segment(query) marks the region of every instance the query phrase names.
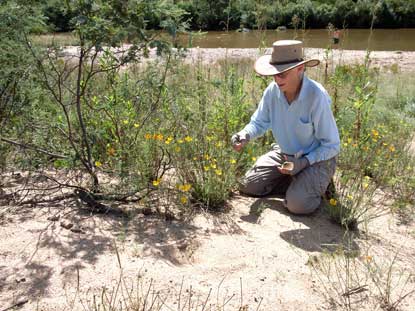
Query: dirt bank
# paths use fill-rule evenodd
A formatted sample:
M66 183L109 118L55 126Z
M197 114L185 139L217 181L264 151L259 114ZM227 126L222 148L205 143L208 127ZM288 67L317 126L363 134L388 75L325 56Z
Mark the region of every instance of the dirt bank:
M219 60L228 58L233 60L242 59L252 59L252 63L258 56L271 53L270 49L263 50L246 48L242 49L210 48L189 48L185 54L185 60L189 62L201 61L204 63L213 63ZM415 51L411 52L405 51L374 51L369 54L371 64L375 67L379 68L383 71L398 70L409 72L415 70ZM327 54L327 50L315 48L305 48L305 54L307 58L318 58L324 63L327 61L330 66L341 64L348 64L363 63L368 54L366 51L358 50L333 50ZM66 57L78 56L78 47L67 47L63 49L63 55ZM155 49L150 51L150 59L157 58ZM123 47L124 51L128 46Z
M258 49L226 49L222 48L210 49L191 48L188 53L188 59L194 61L199 60L210 63L220 59L226 58L235 59L248 58L254 60L260 55L272 53L269 49L262 51ZM404 71L415 71L415 52L391 51L374 51L369 54L371 63L374 66L387 71L392 69L394 70L398 69ZM356 50L332 50L327 57L325 49L307 48L305 51L305 55L309 58L317 58L324 62L327 60L330 65L347 64L363 63L367 55L368 55L366 51Z

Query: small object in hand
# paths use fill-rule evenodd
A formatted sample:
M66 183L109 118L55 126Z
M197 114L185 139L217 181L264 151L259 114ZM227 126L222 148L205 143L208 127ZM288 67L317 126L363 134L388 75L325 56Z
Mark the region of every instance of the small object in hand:
M281 167L281 168L285 170L292 171L294 168L294 163L292 162L284 162Z

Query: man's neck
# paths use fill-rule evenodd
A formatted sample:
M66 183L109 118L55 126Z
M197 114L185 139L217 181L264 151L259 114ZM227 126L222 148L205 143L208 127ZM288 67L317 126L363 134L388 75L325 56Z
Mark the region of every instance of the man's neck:
M284 94L288 102L288 104L291 104L298 96L301 90L303 79L304 78L302 78L294 91L290 92L284 92Z

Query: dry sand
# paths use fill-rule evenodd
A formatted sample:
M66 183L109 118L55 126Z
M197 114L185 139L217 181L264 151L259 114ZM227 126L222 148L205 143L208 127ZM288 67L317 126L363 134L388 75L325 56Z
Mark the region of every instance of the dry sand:
M240 305L247 305L249 310L269 310L335 310L326 298L337 287L343 293L333 276L333 289L323 274L315 274L308 263L313 259L324 260L323 252L333 252L343 241L345 232L322 212L306 217L288 215L279 198L258 199L236 196L229 202L230 212L218 215L200 213L188 222L165 221L155 216L145 216L138 213L129 220L107 215L90 215L81 211L75 202L65 201L50 206L14 208L2 216L0 231L0 310L22 300L26 301L21 310L87 310L79 303L86 305L91 302L93 294L100 296L103 286L110 290L116 285L121 273L127 280L127 284L137 284L137 277L141 276L141 283L145 290L152 280L155 289L170 297L169 304L174 310L178 310L173 298L177 298L183 282L182 306L190 290L203 300L210 294L210 303L222 305L225 301L231 298L225 310L238 310ZM388 261L397 253L396 271L404 271L402 275L415 274L415 225L400 225L395 215L385 215L370 223L364 234L353 239L350 247L359 262L363 262L369 253L376 260ZM412 295L401 304L402 310L414 310L415 300ZM81 230L81 233L68 230L59 225L63 221L68 221ZM374 310L374 301L358 310ZM411 278L406 290L415 289L415 279ZM119 264L115 244L117 247L122 269ZM59 220L49 218L58 215ZM323 286L329 286L330 290L325 290Z

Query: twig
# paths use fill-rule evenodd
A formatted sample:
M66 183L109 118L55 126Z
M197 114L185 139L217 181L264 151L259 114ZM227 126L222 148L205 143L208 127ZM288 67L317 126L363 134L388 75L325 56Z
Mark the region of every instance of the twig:
M66 199L75 197L75 194L73 193L69 193L71 194L66 194L54 197L54 198L40 200L32 199L21 202L18 204L21 205L34 204L49 203L64 200Z
M25 304L30 300L26 299L22 299L24 300L19 301L14 304L13 305L1 310L1 311L5 311L14 309L15 307L19 307Z
M66 159L68 159L68 157L66 156L50 152L39 147L19 142L6 138L0 136L0 140L10 144L14 145L27 149L31 149L47 155L55 158Z

